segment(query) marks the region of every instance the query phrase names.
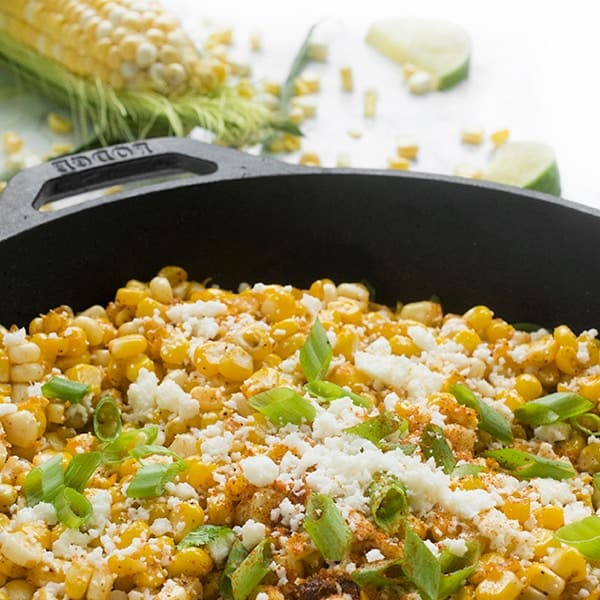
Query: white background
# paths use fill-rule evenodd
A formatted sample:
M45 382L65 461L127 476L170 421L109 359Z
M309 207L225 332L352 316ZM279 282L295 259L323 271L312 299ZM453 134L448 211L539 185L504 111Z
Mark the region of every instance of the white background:
M333 166L340 151L350 154L353 167L385 167L394 150L397 135L412 135L422 146L414 170L451 174L460 163L485 168L491 153L490 142L474 149L460 143L460 129L466 125L481 125L487 132L509 126L512 139L546 142L555 148L563 184L564 197L600 208L600 162L597 149L600 138L600 100L599 85L600 39L596 3L589 0L565 2L529 0L493 2L469 0L419 0L411 2L329 0L325 1L220 0L212 3L195 0L165 0L165 4L182 19L185 29L200 43L214 27L233 26L235 41L230 53L231 58L252 64L252 81L266 79L282 81L310 25L321 22L316 38L330 43L330 55L327 64L312 63L308 69L322 76L322 91L316 97L319 117L304 123L303 151L317 151L325 166ZM399 66L368 47L363 40L369 25L378 18L391 15L433 16L453 21L468 30L472 40L472 66L469 80L450 90L418 97L410 95L404 86ZM26 102L0 100L0 130L15 129L25 137L27 147L43 154L54 140L43 123L48 107L31 98ZM362 117L362 95L366 87L377 87L380 97L376 119L368 120ZM339 66L349 63L354 69L355 92L346 94L340 90ZM249 34L256 29L262 32L263 50L250 53ZM356 128L364 134L354 141L347 130ZM299 154L282 158L296 163Z

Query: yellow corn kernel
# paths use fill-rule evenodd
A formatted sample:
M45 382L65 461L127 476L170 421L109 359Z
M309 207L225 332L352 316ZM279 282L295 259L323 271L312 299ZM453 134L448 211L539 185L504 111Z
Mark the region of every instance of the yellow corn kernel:
M118 360L133 358L137 355L142 354L147 348L148 342L143 335L135 334L131 334L113 339L109 344L109 349L112 357Z
M411 160L415 160L417 156L419 149L419 145L415 141L410 138L400 138L396 143L396 152L399 157Z
M465 348L468 353L472 353L477 347L481 342L479 335L474 331L470 329L466 329L460 331L455 335L454 340Z
M549 600L554 600L560 598L565 588L565 580L548 567L540 563L534 563L526 570L526 577L529 585L545 593Z
M512 328L509 324L499 319L493 319L491 323L485 329L485 335L488 341L494 342L510 337L511 332Z
M215 465L203 463L201 459L192 457L185 460L188 467L182 474L181 477L184 480L197 490L207 490L213 483L213 473L215 469Z
M314 152L307 152L302 154L299 160L299 164L306 166L320 166L321 162L320 157Z
M297 78L294 82L294 95L304 95L316 93L320 91L320 79L318 75L312 74L307 74Z
M160 348L160 358L166 363L174 365L180 365L184 363L187 358L189 347L189 342L181 333L175 333L164 340Z
M218 365L218 371L222 376L231 381L243 381L252 375L254 369L253 364L252 356L239 346L229 346Z
M508 139L511 131L507 128L503 129L497 130L491 133L490 138L495 147L497 147L505 143Z
M273 290L268 292L264 300L261 305L261 310L268 322L272 324L295 316L304 314L304 308L296 299L291 292L283 290Z
M598 402L600 399L600 376L591 377L587 378L580 384L579 393L586 398L594 402ZM0 381L2 381L2 369L1 356L0 359Z
M353 139L359 139L363 136L362 131L356 128L352 128L347 131L348 136L352 138Z
M36 587L31 583L24 579L16 579L6 583L5 587L9 600L29 600L33 597Z
M137 306L135 316L138 317L153 317L156 310L160 316L164 316L166 311L166 306L150 297L145 297L147 298L142 299Z
M141 354L125 361L125 375L130 382L135 382L137 379L141 369L145 369L152 372L156 371L155 363L145 354Z
M503 504L502 510L508 519L513 519L518 521L522 524L530 518L531 513L530 500L508 500Z
M514 390L504 389L500 389L497 393L496 398L504 403L510 410L514 411L524 403L524 399L518 392Z
M580 470L589 472L590 473L595 473L600 472L600 443L591 443L582 448L578 458L577 464Z
M185 576L202 578L209 574L214 569L214 564L209 554L204 548L196 547L188 547L176 553L172 561L167 567L167 571L171 577L176 577Z
M548 529L556 530L564 525L564 512L562 507L558 506L544 506L537 510L535 514L538 526Z
M347 65L340 67L340 77L342 90L349 92L353 91L353 72L351 67Z
M65 372L65 375L71 380L90 385L93 393L96 394L100 394L103 376L103 371L100 367L87 364L79 364L72 367Z
M547 595L533 587L527 586L523 591L519 597L519 600L548 600Z
M250 35L250 41L249 39L250 49L253 51L258 51L261 49L262 45L261 34L257 31L253 31Z
M543 389L539 379L533 374L524 373L516 377L515 384L515 388L525 401L529 401L539 397L542 395Z
M300 325L297 320L290 318L274 323L271 328L271 335L275 341L279 341L287 337L296 333L300 331Z
M464 318L467 324L474 329L479 330L485 329L492 323L493 313L487 306L479 305L470 309L464 314Z
M179 542L193 529L204 523L205 514L203 509L199 506L186 503L182 503L174 510L171 516L172 521L176 527L176 532L174 536L175 542Z
M10 365L8 357L5 349L0 349L0 383L8 383L10 380Z
M523 589L523 585L517 576L512 571L506 570L501 573L499 577L495 579L485 579L479 584L475 590L475 600L516 600Z
M193 360L196 368L200 373L206 377L213 377L217 375L219 371L219 366L226 349L226 345L221 342L208 342L195 348Z
M126 548L131 545L134 540L138 538L147 539L150 535L149 526L145 521L138 520L130 524L123 532L120 536L120 540L116 545L120 548Z
M410 63L406 63L402 65L402 71L403 77L407 80L418 71L418 69L414 64Z
M302 347L306 339L305 335L301 333L295 333L283 339L276 344L274 351L282 359L286 359Z
M416 356L420 354L421 350L410 337L398 334L389 338L389 342L393 354L399 355L403 355L408 357L412 356Z
M478 145L483 142L484 134L483 129L479 127L470 127L464 128L461 132L461 142L473 145Z
M562 325L555 328L553 332L553 336L556 342L561 346L569 346L576 350L578 346L578 342L576 336L569 327L565 325Z
M587 567L587 562L583 555L576 549L572 547L561 547L551 552L544 560L545 564L568 583L584 581L586 579Z
M257 325L251 325L242 330L236 337L236 340L241 347L252 356L253 359L259 361L264 359L267 355L271 353L273 346L268 330Z
M332 301L328 304L328 308L332 311L335 320L342 323L359 325L362 319L363 310L359 301L344 297L338 297L338 299Z
M128 287L124 287L118 289L115 297L116 301L122 304L129 306L136 306L144 299L148 297L148 294L145 290Z
M434 325L440 322L442 315L442 309L439 303L428 301L420 301L422 302L417 302L405 304L400 311L399 318L414 320L429 326Z
M345 326L336 336L336 341L334 351L337 354L342 354L347 360L352 361L353 359L354 353L358 346L359 340L359 334L353 329Z
M107 562L108 568L111 572L119 577L126 577L134 575L143 571L146 567L144 563L139 559L129 556L125 556L117 554L114 554L109 557Z
M365 90L364 94L363 103L363 116L366 118L371 118L375 117L376 113L378 97L378 92L375 88L370 88Z
M68 597L74 600L81 600L85 595L94 569L89 565L79 561L77 562L73 562L66 572L65 583L65 591Z
M2 139L4 150L7 155L18 153L22 149L23 145L23 140L18 136L16 132L12 131L8 131L3 134Z
M34 412L23 409L4 416L2 420L6 435L6 439L11 443L22 448L28 448L32 447L44 432L46 425L46 420L44 415L38 411Z
M393 157L388 159L387 166L388 169L397 170L408 170L410 167L410 162L408 159L401 157Z
M556 365L564 374L573 375L576 373L578 364L577 359L577 352L572 346L561 346L557 349L555 359Z
M102 344L104 340L104 329L101 323L96 319L84 315L80 315L74 319L72 324L80 328L84 331L88 342L90 346L98 346Z
M53 133L58 134L67 134L71 132L73 127L72 122L68 119L54 112L50 112L47 118L47 122L49 127Z

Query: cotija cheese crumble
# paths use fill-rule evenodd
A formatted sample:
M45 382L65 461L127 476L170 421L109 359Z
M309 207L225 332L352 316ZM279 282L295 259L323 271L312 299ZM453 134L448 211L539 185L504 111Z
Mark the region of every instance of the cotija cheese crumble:
M553 330L513 327L484 306L475 306L463 314L444 314L439 303L425 300L392 308L372 303L365 285L317 280L306 290L280 285L241 285L238 294L190 281L182 268L165 266L151 282L129 281L106 307L94 306L78 314L65 305L38 317L26 329L0 329L0 599L168 600L391 599L526 600L600 598L598 493L593 476L600 471L600 369L596 330L575 333L563 324Z

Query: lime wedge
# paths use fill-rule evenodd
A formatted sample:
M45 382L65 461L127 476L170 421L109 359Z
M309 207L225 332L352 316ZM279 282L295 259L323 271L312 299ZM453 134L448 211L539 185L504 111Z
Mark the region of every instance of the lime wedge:
M484 178L491 181L518 186L524 188L559 195L561 191L559 171L552 148L545 144L533 142L509 142L500 147L494 154Z
M415 65L418 69L428 72L434 79L434 88L442 90L453 86L468 77L470 56L470 39L463 29L451 23L442 20L407 18L388 18L375 22L369 29L366 41L380 52L401 64L409 63Z

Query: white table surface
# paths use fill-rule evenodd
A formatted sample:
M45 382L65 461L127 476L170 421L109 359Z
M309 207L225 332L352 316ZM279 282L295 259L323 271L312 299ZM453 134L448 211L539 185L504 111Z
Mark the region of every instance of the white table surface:
M530 140L548 143L555 149L562 178L563 195L569 199L600 208L599 163L596 149L600 135L600 97L597 71L600 43L592 2L577 0L568 4L527 0L505 0L502 4L469 0L423 0L412 2L374 0L355 2L345 0L286 2L267 0L221 0L213 4L194 0L165 0L171 10L181 17L188 32L199 42L215 27L233 26L234 43L229 56L241 62L251 62L253 81L269 80L282 81L310 25L321 23L314 39L329 42L329 60L325 63L311 63L307 70L320 75L322 91L314 97L319 109L317 118L304 122L302 151L317 151L324 166L333 166L339 153L348 152L354 167L384 167L394 152L397 135L411 135L421 146L414 170L451 174L459 163L484 168L491 155L491 142L473 148L460 143L460 129L467 125L480 125L488 132L509 126L512 140ZM398 65L374 51L363 42L368 27L375 19L390 15L431 16L449 19L465 27L472 39L471 77L449 91L417 96L407 93ZM56 140L42 124L48 106L31 97L24 104L0 100L0 130L14 128L25 137L27 147L42 153ZM379 89L377 118L365 119L362 115L363 91L370 86ZM340 90L339 67L345 63L354 67L355 92L345 93ZM260 30L264 47L258 52L249 51L249 35L253 30ZM354 140L348 135L349 128L361 130L362 138ZM299 153L277 157L297 163Z

